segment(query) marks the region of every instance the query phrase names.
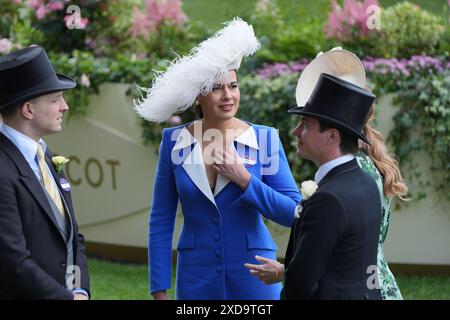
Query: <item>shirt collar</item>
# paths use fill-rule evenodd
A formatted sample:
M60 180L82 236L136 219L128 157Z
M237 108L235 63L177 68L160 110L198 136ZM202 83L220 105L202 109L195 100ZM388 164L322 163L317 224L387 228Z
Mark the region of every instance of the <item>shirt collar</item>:
M314 179L317 184L325 177L327 173L331 171L334 168L342 164L350 161L354 159L354 155L348 154L343 156L342 156L325 163L321 165L315 175Z
M239 143L243 144L257 150L259 149L255 131L253 127L254 126L250 126L237 137L233 140ZM174 151L179 150L198 142L198 140L189 132L185 126L180 130L175 144L173 149Z
M18 148L25 158L29 163L34 161L37 153L37 142L31 138L24 134L10 127L4 123L0 123L0 131ZM41 138L38 143L42 146L45 155L46 149L46 144Z

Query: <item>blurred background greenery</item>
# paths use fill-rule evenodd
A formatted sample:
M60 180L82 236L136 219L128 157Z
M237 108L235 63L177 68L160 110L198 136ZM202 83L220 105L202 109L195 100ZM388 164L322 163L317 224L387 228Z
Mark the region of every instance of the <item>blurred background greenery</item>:
M256 5L257 0L229 0L225 1L217 0L185 0L183 3L183 8L191 20L201 21L209 28L216 30L220 28L220 24L236 16L244 18L248 18ZM277 2L283 17L286 17L286 21L290 22L294 21L299 22L304 17L320 17L325 19L330 5L330 0L317 0L313 1L305 0L278 0ZM446 0L413 0L408 2L417 4L424 9L439 15L443 14L443 8L446 4ZM384 7L392 6L402 1L400 0L380 0L380 5Z
M278 128L297 181L311 178L314 169L309 162L298 159L289 131L295 126L295 118L284 117L284 112L295 104L293 92L299 75L308 61L320 51L326 51L336 46L341 46L354 52L364 60L368 76L369 88L379 95L394 93L394 104L398 106L394 129L387 138L392 148L401 161L403 173L414 179L421 180L415 161L417 153L424 152L432 156L430 164L437 177L432 183L437 193L450 200L450 103L449 99L450 5L447 0L319 0L315 1L295 0L207 0L127 0L83 0L79 1L80 15L66 13L70 2L62 0L0 0L2 11L0 18L0 54L32 44L39 44L45 47L57 70L74 78L79 85L65 95L71 108L70 117L87 115L90 95L99 93L99 85L108 82L130 83L129 94L140 98L136 85L150 87L157 71L164 71L171 60L186 53L221 27L225 22L239 15L252 25L263 46L253 57L246 59L239 71L241 82L241 109L239 116L252 122L270 125ZM143 143L158 146L162 128L193 120L195 116L193 111L173 116L167 123L157 124L141 121ZM372 5L378 5L380 28L369 28L366 21L375 16L367 9ZM419 199L427 195L422 193L414 196ZM424 187L430 181L419 181Z

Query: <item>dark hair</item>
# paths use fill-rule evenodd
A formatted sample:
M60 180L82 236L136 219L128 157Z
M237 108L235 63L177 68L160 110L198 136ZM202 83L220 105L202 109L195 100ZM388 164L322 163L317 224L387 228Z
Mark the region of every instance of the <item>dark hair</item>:
M0 110L0 115L4 118L6 118L14 116L18 111L26 102L30 102L33 104L35 104L40 97L41 96L38 96L25 101L19 104L17 104L10 106L7 107L2 110Z
M23 104L18 104L20 105L15 104L7 107L1 110L0 109L0 114L4 119L10 117L12 117L19 109Z
M203 112L200 104L196 102L195 101L194 107L194 111L197 118L198 119L202 119L203 117Z
M346 131L336 127L337 126L325 121L317 119L319 123L319 131L322 132L329 129L333 128L337 130L338 130L339 133L341 138L341 141L339 146L341 153L346 154L353 154L357 152L358 148L358 138L356 135L349 133Z

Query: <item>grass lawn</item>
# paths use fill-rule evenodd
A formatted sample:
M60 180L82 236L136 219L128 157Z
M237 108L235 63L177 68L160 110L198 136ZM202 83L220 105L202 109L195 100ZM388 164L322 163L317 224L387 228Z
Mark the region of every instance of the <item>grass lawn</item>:
M98 300L146 300L151 299L148 289L147 265L138 265L114 263L93 259L89 259L92 298ZM404 299L450 299L450 277L446 278L432 277L413 277L397 276L397 277ZM174 292L173 289L169 291L169 295L174 299Z

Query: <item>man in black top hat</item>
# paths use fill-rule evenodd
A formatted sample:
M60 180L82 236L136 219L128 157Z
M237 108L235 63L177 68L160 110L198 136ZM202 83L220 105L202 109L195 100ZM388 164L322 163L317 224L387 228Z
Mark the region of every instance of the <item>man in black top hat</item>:
M289 112L303 117L294 132L298 140L298 154L303 158L313 161L319 168L315 176L315 182L310 182L309 192L302 192L304 197L297 210L297 218L292 228L284 265L272 260L259 258L263 265L247 265L251 272L267 283L284 280L282 299L381 299L381 294L376 281L377 252L381 214L381 204L376 182L359 167L353 155L358 149L358 138L369 143L362 130L375 96L356 85L328 74L322 73L306 105L291 109Z
M33 46L0 57L0 113L2 120L0 127L0 299L89 299L89 280L83 235L79 234L71 199L69 183L53 157L42 138L61 131L63 114L69 109L61 92L75 87L76 83L65 75L56 74L43 47Z

